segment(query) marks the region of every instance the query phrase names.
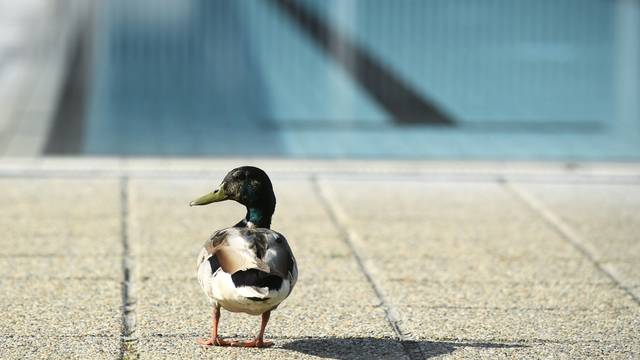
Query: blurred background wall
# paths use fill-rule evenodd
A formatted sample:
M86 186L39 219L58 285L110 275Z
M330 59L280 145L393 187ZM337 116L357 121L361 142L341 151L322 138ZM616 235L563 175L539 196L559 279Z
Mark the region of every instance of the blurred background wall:
M0 0L0 153L6 156L81 155L154 156L273 156L278 157L536 160L590 160L633 161L640 159L640 0L400 0L118 0L93 2L77 0Z
M43 153L55 113L60 106L61 94L64 84L74 71L71 65L71 54L78 49L78 40L81 33L90 26L88 22L92 14L92 2L61 0L0 0L0 155L11 156L30 155L39 155Z

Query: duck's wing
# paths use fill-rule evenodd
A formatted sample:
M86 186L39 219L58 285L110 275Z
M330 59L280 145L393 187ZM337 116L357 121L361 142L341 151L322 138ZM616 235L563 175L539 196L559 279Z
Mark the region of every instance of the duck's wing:
M227 229L223 229L217 231L211 235L207 241L205 241L201 249L197 258L196 264L196 268L199 269L202 264L206 261L213 262L211 261L218 261L215 259L210 259L212 254L214 253L214 249L218 246L223 245L226 241L226 233ZM212 270L214 264L212 263Z
M231 274L250 269L257 269L268 274L275 275L283 279L289 279L293 288L297 277L297 267L295 259L287 241L283 235L269 229L241 228L228 228L216 232L205 243L198 262L201 263L208 259L212 264L212 273L219 267L226 273Z
M268 229L263 235L266 245L266 250L262 259L269 267L272 274L282 277L283 279L292 278L294 283L297 276L297 268L296 261L286 238L282 234Z
M242 229L241 231L243 238L248 239L248 243L251 243L251 249L257 258L261 260L267 267L269 271L261 270L269 274L258 275L259 278L270 279L274 281L274 288L280 288L284 280L288 283L288 290L285 297L289 295L293 289L297 281L298 272L295 258L286 238L281 234L269 229L259 228L257 229Z
M228 244L229 230L232 230L232 228L222 229L217 231L211 235L207 241L203 245L203 249L205 249L209 255L213 254L216 248L222 245Z
M261 235L244 229L232 228L227 228L216 232L204 243L199 260L199 264L215 255L215 262L226 273L233 274L239 271L250 269L257 269L269 273L270 271L269 266L264 262L259 254L264 253L266 247ZM211 269L215 272L214 265Z

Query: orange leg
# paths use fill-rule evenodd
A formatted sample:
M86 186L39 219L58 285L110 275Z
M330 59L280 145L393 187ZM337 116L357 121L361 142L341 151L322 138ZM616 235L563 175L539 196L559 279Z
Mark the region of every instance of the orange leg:
M270 310L262 314L260 331L258 336L255 339L242 342L233 342L231 346L251 347L255 347L260 348L272 346L273 342L264 340L264 335L265 329L270 317Z
M212 311L212 337L208 339L198 339L197 342L202 345L209 346L213 345L218 346L230 346L231 343L222 339L218 337L218 327L220 316L220 311L219 307L214 307Z

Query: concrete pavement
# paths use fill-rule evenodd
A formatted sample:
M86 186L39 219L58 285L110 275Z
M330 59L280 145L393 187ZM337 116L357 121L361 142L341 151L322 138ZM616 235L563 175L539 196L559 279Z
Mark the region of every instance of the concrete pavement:
M633 164L556 164L244 160L128 160L108 159L5 159L0 161L1 204L0 277L0 358L392 358L419 359L439 356L447 358L640 358L640 166ZM194 340L210 332L210 311L195 279L195 255L211 231L231 225L245 214L241 206L230 202L190 209L187 202L216 185L228 169L245 164L258 165L271 173L278 201L273 227L287 236L299 262L300 280L291 297L273 314L266 335L277 344L271 349L200 348ZM248 338L258 330L259 318L223 312L220 330L224 336Z

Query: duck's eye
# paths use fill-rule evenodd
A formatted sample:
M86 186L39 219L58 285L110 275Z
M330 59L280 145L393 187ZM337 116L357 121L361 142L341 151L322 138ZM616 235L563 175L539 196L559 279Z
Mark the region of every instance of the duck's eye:
M217 189L212 192L215 194L219 192L219 189Z

